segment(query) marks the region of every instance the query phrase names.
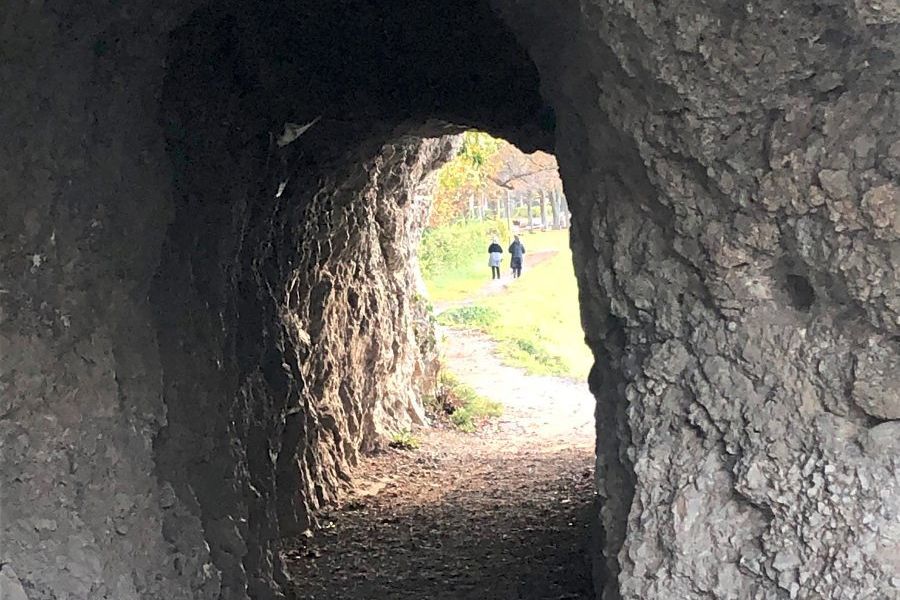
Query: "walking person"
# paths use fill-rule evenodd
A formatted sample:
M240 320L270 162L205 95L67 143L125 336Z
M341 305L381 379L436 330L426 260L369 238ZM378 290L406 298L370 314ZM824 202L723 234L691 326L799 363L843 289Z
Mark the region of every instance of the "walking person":
M523 265L525 251L525 247L520 240L519 236L515 234L514 240L508 249L511 256L511 261L510 263L514 278L520 277Z
M492 275L492 279L500 279L500 266L502 259L502 248L499 244L497 238L493 237L488 249L489 257L489 266L491 267Z

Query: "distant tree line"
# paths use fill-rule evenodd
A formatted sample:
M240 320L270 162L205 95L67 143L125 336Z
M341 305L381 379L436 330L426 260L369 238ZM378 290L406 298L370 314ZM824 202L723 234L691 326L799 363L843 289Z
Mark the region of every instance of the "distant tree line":
M571 216L560 181L555 156L542 152L524 154L511 144L482 132L466 132L458 155L437 172L429 223L430 227L439 227L463 220L504 220L508 227L555 229L569 227Z

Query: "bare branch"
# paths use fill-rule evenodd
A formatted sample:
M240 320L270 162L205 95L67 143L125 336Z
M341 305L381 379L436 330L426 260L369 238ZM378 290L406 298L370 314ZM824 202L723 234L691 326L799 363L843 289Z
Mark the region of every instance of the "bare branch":
M496 185L510 190L514 189L510 184L515 181L526 178L539 173L558 170L555 165L551 167L546 167L518 174L502 179L496 177L491 175L487 175L487 178Z

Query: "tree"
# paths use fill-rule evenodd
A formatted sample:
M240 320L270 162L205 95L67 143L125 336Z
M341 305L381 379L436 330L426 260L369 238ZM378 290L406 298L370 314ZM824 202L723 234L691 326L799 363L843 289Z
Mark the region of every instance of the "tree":
M430 225L437 226L449 223L467 214L470 199L480 192L484 192L488 184L488 172L494 156L504 142L483 132L468 131L463 134L463 141L458 155L446 163L439 171L433 201Z
M494 164L489 179L493 184L501 188L510 190L539 189L550 189L559 182L557 160L552 155L542 152L536 152L530 155L523 153L514 146L504 142L504 146L494 155Z
M560 185L555 157L543 152L524 154L513 145L482 132L466 132L458 155L446 164L438 173L429 226L445 225L463 218L473 218L482 213L485 201L492 199L495 206L506 202L506 197L510 192L533 193L540 191L548 192Z

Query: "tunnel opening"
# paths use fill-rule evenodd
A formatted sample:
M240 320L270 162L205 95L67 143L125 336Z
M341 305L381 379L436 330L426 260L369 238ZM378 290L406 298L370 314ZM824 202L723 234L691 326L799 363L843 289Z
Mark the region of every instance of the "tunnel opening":
M596 400L594 590L600 600L721 597L890 598L897 588L898 313L897 249L900 184L898 13L883 2L779 1L764 8L752 3L491 0L327 3L171 0L118 3L87 0L67 6L11 1L0 45L3 217L0 221L0 505L0 595L18 598L283 598L290 585L284 566L284 538L312 527L316 509L333 501L357 460L382 437L381 424L415 419L411 390L428 381L427 348L414 342L425 312L411 294L409 243L416 215L409 186L450 156L446 135L475 128L557 157L573 215L571 237L582 324L595 360L588 380Z
M566 377L585 382L592 361L578 316L577 283L573 269L568 234L572 219L554 156L544 152L524 153L510 143L482 132L470 131L461 136L458 154L435 171L424 195L429 215L415 256L423 278L419 291L429 299L439 325L479 331L494 340L505 360L532 373Z
M360 458L353 468L353 479L336 501L315 512L319 528L285 542L286 565L298 597L556 598L593 598L589 544L593 511L593 398L585 383L591 360L578 317L576 283L568 243L569 214L560 192L555 160L549 155L525 155L506 142L474 130L457 137L455 154L410 194L425 205L426 219L418 224L419 250L409 255L421 268L421 284L412 292L428 305L428 319L413 326L416 343L427 348L429 374L412 403L417 412L413 421L385 421L388 435L376 451ZM517 238L525 253L513 272L511 250Z
M436 349L426 302L416 295L415 247L429 209L414 196L419 183L457 151L452 135L474 128L494 132L529 150L551 147L554 131L553 113L540 96L536 68L494 10L481 1L450 9L423 1L400 10L377 5L307 8L288 5L236 14L214 9L199 11L172 38L162 102L169 155L175 166L176 207L153 292L162 361L167 422L155 441L156 469L194 519L193 526L206 541L225 598L245 590L253 597L267 597L286 584L281 540L316 528L317 510L336 502L361 454L384 445L391 435L424 421L422 399L437 392ZM198 352L213 341L215 355ZM183 523L187 515L173 511L170 517Z
M711 523L732 521L732 551L706 561L723 595L735 586L792 587L783 576L770 575L740 548L761 544L773 555L782 546L765 534L775 512L756 508L762 501L753 476L763 439L777 438L781 420L752 425L711 399L826 406L829 413L855 415L840 403L863 404L865 411L891 414L874 387L847 384L848 355L799 386L771 376L755 357L733 360L718 339L777 338L775 321L800 326L809 317L829 320L804 287L765 278L778 243L804 271L829 270L805 241L816 227L801 218L775 227L769 215L790 186L779 172L762 178L749 173L789 154L803 120L788 111L768 127L742 128L721 115L713 133L681 114L704 111L728 94L695 100L633 62L621 48L589 36L570 11L518 13L509 5L472 0L453 8L426 1L399 8L357 3L200 11L174 34L163 98L164 116L179 197L156 291L168 423L156 440L156 466L185 505L193 503L224 593L263 597L282 586L281 537L308 529L315 509L334 500L361 452L374 448L384 422L407 423L419 417L410 384L428 387L428 357L409 325L426 318L409 289L410 186L450 155L445 135L475 128L509 140L525 150L555 150L575 218L571 232L584 329L596 361L589 379L597 400L595 593L606 600L663 589L685 594L694 584L674 571L663 583L652 583L651 565L673 545L691 557L706 535L679 506L702 503ZM210 387L189 352L185 332L195 339L220 338L222 356L206 363ZM853 186L833 161L817 177L835 207ZM809 398L803 389L844 389L856 390L849 399ZM580 34L566 44L545 36L537 22ZM643 530L656 520L675 534L671 543ZM196 438L217 440L198 455L184 452ZM875 371L882 373L891 353L869 352ZM674 510L663 515L658 490L670 490ZM588 73L561 65L589 56ZM709 482L694 492L680 483L683 477ZM226 417L211 424L196 412L210 409ZM890 188L879 188L866 207L890 197ZM754 310L782 315L769 321L748 318ZM727 208L752 196L763 207ZM745 150L741 164L725 157L737 148ZM677 466L685 461L697 466L684 476ZM829 12L817 17L834 23L842 18ZM819 328L820 342L837 338ZM211 482L194 490L191 478ZM599 87L604 102L590 104ZM707 136L728 141L706 146ZM812 191L807 206L821 206ZM628 119L640 120L640 136Z

